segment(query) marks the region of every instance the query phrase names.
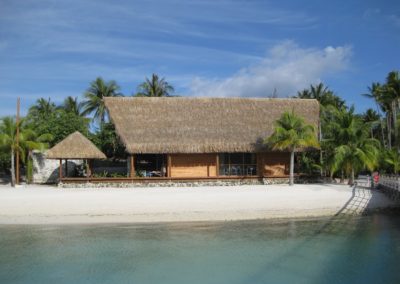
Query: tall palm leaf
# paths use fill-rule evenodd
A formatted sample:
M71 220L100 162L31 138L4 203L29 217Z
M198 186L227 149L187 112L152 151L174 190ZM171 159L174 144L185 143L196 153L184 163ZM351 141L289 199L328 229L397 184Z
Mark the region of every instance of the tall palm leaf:
M43 98L39 98L34 105L30 107L29 111L32 115L42 117L46 117L50 115L56 111L56 107L55 103L53 103L49 97L47 100Z
M384 161L393 167L393 171L396 175L399 173L400 169L400 155L398 151L393 149L388 151L387 151L384 157Z
M120 87L113 81L105 82L100 76L91 82L90 86L84 94L85 99L82 104L83 108L83 115L93 114L93 120L97 122L104 123L108 117L108 113L106 108L104 102L103 98L108 97L112 97L123 96L119 91Z
M364 122L368 124L370 127L371 138L374 138L374 131L379 127L381 122L380 115L374 110L370 108L369 108L362 114L362 118Z
M78 99L76 96L75 98L70 96L68 96L64 101L62 105L58 108L64 110L67 112L72 113L78 116L82 116L82 103L78 101Z
M138 92L135 96L154 97L169 97L174 92L174 88L163 78L160 79L158 75L153 73L151 79L146 78L144 83L140 84L138 88Z
M275 125L275 129L272 135L264 141L274 150L282 150L291 152L290 161L290 175L289 184L292 185L294 184L294 156L295 152L308 147L314 147L318 148L319 144L317 140L317 136L314 127L305 123L303 118L298 116L293 112L284 112L280 118L276 121Z

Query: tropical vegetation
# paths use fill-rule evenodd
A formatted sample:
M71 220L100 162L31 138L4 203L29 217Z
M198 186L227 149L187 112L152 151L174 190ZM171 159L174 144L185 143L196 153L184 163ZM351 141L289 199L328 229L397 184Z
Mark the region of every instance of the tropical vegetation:
M39 136L34 130L26 126L24 119L17 122L13 117L4 117L0 122L0 150L10 153L11 177L11 182L13 186L16 180L15 171L15 157L18 152L21 162L25 163L27 160L29 165L32 160L32 150L43 150L48 147L48 143L52 138L51 134L46 133ZM19 134L17 137L17 125L19 128ZM28 175L28 180L32 177Z
M318 148L319 145L314 127L312 125L306 124L303 118L296 115L293 110L292 112L284 112L280 118L276 122L275 130L271 136L266 139L266 142L273 150L290 151L290 171L289 184L294 185L294 156L296 152L312 147Z
M399 71L392 71L380 82L372 82L364 94L359 94L371 99L372 105L362 113L357 113L354 107L346 104L344 100L330 88L322 83L312 85L296 94L296 98L315 99L320 102L320 126L315 130L291 112L287 112L276 122L274 135L265 141L274 149L283 149L292 153L290 171L293 178L295 157L298 162L297 173L331 178L348 179L351 184L357 174L377 170L388 173L398 174L400 170L400 82ZM52 146L73 132L79 131L93 141L111 159L122 158L126 155L108 115L103 98L122 96L119 85L113 80L108 81L99 77L89 83L82 96L69 96L57 104L52 98L40 98L31 105L26 116L20 120L20 146L16 145L16 128L15 117L5 117L0 119L0 172L8 172L14 178L16 152L20 153L20 161L29 176L29 157L34 149L40 150ZM155 73L138 85L134 96L149 97L174 97L174 87L162 77ZM314 151L300 151L300 149L311 146ZM315 136L320 141L315 141Z
M167 97L171 96L174 91L174 87L168 83L165 79L166 78L161 78L156 74L152 74L152 75L151 79L147 78L146 77L145 81L138 86L138 92L134 95L136 96L147 97Z
M111 81L107 82L100 77L90 83L90 86L84 94L84 101L82 104L83 110L82 115L93 115L93 120L101 124L105 122L108 118L108 113L103 99L106 97L117 97L122 95L119 91L120 88L115 81Z

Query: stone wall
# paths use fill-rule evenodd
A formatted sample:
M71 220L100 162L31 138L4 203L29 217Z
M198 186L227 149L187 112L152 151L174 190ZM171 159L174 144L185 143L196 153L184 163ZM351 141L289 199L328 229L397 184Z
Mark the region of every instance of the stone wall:
M41 184L46 183L57 183L59 180L59 160L46 159L44 153L39 152L34 150L33 155L33 183L37 183ZM67 166L69 173L74 173L77 166L82 164L84 162L81 160L68 160ZM65 160L62 164L63 176L66 176L65 169Z
M93 183L69 183L59 184L59 187L68 188L120 188L143 187L186 187L209 186L226 186L249 185L255 185L286 184L290 183L288 178L265 178L263 179L247 179L239 180L235 179L229 180L210 180L188 181L159 181L127 182L115 182Z

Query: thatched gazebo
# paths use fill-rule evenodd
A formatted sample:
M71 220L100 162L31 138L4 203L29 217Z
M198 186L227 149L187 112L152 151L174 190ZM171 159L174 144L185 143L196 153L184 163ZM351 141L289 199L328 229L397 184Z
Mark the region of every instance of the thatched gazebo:
M63 140L47 151L46 158L51 159L59 159L60 162L59 173L60 182L63 177L62 172L62 160L65 159L66 176L67 174L67 163L68 159L85 160L87 164L87 177L91 177L91 160L96 159L106 159L105 154L100 151L93 143L78 131L76 131L68 136Z

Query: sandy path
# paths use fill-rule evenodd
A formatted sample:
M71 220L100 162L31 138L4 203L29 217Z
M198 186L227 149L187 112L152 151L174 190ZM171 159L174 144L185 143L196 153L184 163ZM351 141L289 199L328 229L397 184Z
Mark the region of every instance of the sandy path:
M58 223L94 223L139 222L237 220L267 218L302 217L313 216L332 215L338 212L345 213L360 212L366 208L372 209L396 206L397 205L380 192L361 189L353 191L350 187L342 185L296 185L292 187L285 185L272 185L264 186L251 186L172 188L141 188L119 189L115 188L87 189L63 189L41 186L33 186L18 188L0 187L0 224L35 224Z

